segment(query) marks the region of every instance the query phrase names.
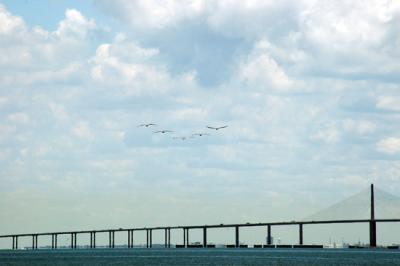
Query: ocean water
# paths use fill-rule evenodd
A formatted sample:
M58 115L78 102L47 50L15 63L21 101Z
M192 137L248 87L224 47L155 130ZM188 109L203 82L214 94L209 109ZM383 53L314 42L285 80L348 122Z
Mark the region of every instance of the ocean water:
M24 250L12 251L4 250L0 251L0 265L112 265L228 265L343 265L400 265L400 250L385 250L381 249L373 250L331 249L320 249L316 250L304 249L205 249L136 249L98 249L92 250L88 249L68 250Z

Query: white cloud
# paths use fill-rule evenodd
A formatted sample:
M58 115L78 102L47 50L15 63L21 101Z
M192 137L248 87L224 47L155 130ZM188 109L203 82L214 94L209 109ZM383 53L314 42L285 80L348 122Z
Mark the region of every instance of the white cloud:
M329 144L335 144L339 142L340 140L340 133L335 126L329 126L329 127L322 129L316 132L315 134L311 135L311 139L315 140L319 140Z
M91 71L91 77L97 82L106 86L121 86L129 87L129 89L125 90L126 93L136 95L141 94L143 90L150 91L165 92L168 88L170 82L168 73L165 70L154 65L134 60L113 53L113 49L109 49L113 46L117 46L119 44L102 44L97 48L96 55L92 60L93 64ZM145 54L152 54L152 49L148 52L143 52L145 49L139 48L135 50L139 52L139 56Z
M361 135L367 135L365 134L373 133L376 129L376 124L373 123L369 121L363 121L365 120L359 121L352 119L347 119L343 121L343 127L346 131L355 133Z
M28 124L30 122L30 118L28 114L19 112L17 113L13 113L9 115L8 116L8 120L15 123L20 124Z
M63 105L52 102L50 102L49 105L49 107L55 118L59 121L65 121L69 119L69 115L64 106Z
M265 67L269 69L275 67L276 62L275 58L285 59L288 66L301 73L318 73L325 76L354 77L358 78L362 75L369 79L386 79L390 80L400 75L400 63L391 59L400 56L399 48L400 39L397 33L400 10L399 2L390 0L348 1L342 0L333 2L328 0L316 1L311 0L289 1L268 1L254 0L250 1L226 0L208 2L202 1L183 1L131 1L121 0L112 2L98 1L105 11L126 22L133 26L133 31L147 32L156 29L165 29L184 25L189 21L193 21L222 35L239 38L246 42L255 42L261 39L267 39L273 47L268 55L263 55L248 68ZM287 82L284 75L280 74L276 81Z
M395 154L400 153L400 138L393 137L389 137L381 140L377 143L376 147L378 151L384 153L392 155Z
M65 20L61 21L58 28L54 33L58 37L61 39L82 39L86 38L88 33L92 30L96 29L96 24L93 19L89 20L84 17L78 10L72 9L67 9L65 13Z
M39 70L26 72L14 73L11 75L5 75L0 78L0 84L3 84L5 86L12 86L17 84L27 86L40 83L59 82L72 82L75 80L80 79L85 72L81 65L73 63L54 70L50 69L44 70Z
M4 86L12 86L17 84L24 85L30 85L56 80L67 82L72 82L86 74L82 66L86 60L86 49L89 45L90 33L94 31L98 30L94 21L86 19L79 11L71 9L66 11L66 18L60 22L59 27L53 32L49 32L39 27L29 28L22 19L9 13L4 6L0 5L1 32L0 55L0 70L3 74L0 77L0 83Z
M201 0L188 0L184 1L172 0L161 1L153 0L141 0L133 1L119 0L112 2L100 0L96 3L101 5L106 11L113 12L117 17L122 19L134 27L140 27L158 29L173 26L183 21L199 17L201 15L205 12L207 1Z
M3 6L0 2L0 36L3 35L13 34L16 32L25 30L25 24L22 18L15 16L14 16L9 12L7 10L4 5Z
M6 103L7 105L9 101L7 97L0 97L0 108L4 106L6 106Z
M95 56L90 60L91 64L91 78L99 85L112 88L121 87L121 94L138 96L141 95L152 95L165 94L175 87L188 86L195 86L196 81L194 74L190 72L172 77L162 62L158 59L159 50L154 48L143 48L136 43L128 40L119 33L113 43L108 43L102 44L97 48Z
M93 139L93 135L91 130L87 122L83 121L79 121L74 125L72 129L72 133L79 138L87 140L89 140Z
M379 96L376 103L376 107L380 109L396 111L400 111L400 97L392 96Z
M183 108L171 112L171 116L173 119L182 120L194 120L201 121L205 120L208 116L209 115L208 110L201 108Z
M262 40L255 44L255 47L253 51L240 66L239 73L239 79L250 88L261 88L266 90L273 89L290 89L293 83L282 68L278 64L268 53L268 48L269 44L266 40Z

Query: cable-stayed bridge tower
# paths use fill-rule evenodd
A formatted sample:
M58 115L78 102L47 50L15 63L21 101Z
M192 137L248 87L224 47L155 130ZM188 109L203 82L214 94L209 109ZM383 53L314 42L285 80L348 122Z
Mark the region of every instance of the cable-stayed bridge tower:
M375 218L374 193L374 186L375 185L371 184L371 190L370 195L371 199L370 205L371 203L370 210L370 221L369 225L370 237L370 247L376 247L377 244L376 239L376 223Z

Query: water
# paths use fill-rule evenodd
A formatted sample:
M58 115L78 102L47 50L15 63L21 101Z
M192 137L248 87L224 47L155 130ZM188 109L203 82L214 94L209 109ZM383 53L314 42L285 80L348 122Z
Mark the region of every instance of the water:
M0 265L111 265L226 265L400 265L400 250L365 250L331 249L310 250L304 249L200 249L138 249L101 249L91 250L87 249L77 250L56 250L0 251Z

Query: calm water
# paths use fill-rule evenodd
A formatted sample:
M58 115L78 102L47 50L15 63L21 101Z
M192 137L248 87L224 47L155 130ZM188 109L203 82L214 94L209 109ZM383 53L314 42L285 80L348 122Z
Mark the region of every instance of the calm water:
M276 249L272 250L260 249L241 249L237 250L227 249L137 249L113 249L115 250L102 249L90 250L87 249L83 250L58 250L52 251L46 250L24 251L0 251L0 265L400 265L400 250L390 250L310 250Z

